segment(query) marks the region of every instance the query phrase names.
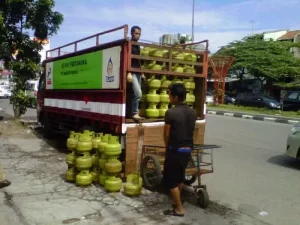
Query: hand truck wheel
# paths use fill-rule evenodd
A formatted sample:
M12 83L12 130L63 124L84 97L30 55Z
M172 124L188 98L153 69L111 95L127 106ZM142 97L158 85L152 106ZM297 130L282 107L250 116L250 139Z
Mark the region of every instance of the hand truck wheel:
M153 190L160 184L162 179L161 168L159 161L157 157L153 155L148 155L143 159L142 163L142 167L141 170L145 188L150 189L148 190Z
M203 189L199 189L197 193L198 197L197 195L198 199L198 203L200 206L200 207L204 209L208 207L209 201L209 196L207 190Z

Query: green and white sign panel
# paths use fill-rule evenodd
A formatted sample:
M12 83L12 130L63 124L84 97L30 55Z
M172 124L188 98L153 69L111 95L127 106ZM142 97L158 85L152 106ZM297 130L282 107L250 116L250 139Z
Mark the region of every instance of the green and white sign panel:
M121 46L111 48L97 51L63 59L52 62L46 63L46 89L118 89L120 85L120 60Z

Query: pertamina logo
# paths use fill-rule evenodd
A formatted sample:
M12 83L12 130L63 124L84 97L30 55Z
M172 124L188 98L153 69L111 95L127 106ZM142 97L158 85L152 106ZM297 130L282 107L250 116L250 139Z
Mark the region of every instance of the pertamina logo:
M50 66L47 73L47 84L50 85L52 84L52 81L51 76L52 70Z
M111 57L110 57L107 65L107 69L106 82L114 82L113 67L113 63Z

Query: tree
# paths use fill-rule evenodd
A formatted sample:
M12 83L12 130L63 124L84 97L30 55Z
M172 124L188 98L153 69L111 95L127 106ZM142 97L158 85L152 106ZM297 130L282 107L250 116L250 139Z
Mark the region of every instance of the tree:
M36 41L29 37L33 36L39 40L44 40L57 33L59 27L63 21L63 15L53 10L55 4L55 0L0 0L0 58L4 59L6 68L13 71L13 75L12 82L14 83L14 87L12 91L12 96L10 100L13 105L15 119L17 119L26 112L28 100L25 95L26 81L35 77L38 72L40 72L40 57L39 52L42 48L42 44L41 41Z
M217 55L233 56L235 60L231 68L231 71L236 73L242 81L244 75L248 73L253 75L261 80L268 79L272 81L280 81L286 78L297 78L300 74L300 60L294 57L290 50L294 46L300 47L296 44L290 42L274 41L273 40L267 41L263 41L263 35L253 35L255 36L246 37L239 41L235 41L231 43L219 50L216 54Z

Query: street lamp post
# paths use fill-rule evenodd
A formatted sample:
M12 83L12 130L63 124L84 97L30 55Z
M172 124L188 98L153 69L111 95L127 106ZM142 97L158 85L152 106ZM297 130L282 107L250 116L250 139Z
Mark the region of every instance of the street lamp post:
M195 0L193 0L192 15L192 44L194 41L194 21L195 7Z
M252 20L250 21L252 26L251 27L252 31L252 35L253 35L254 29L254 21Z

